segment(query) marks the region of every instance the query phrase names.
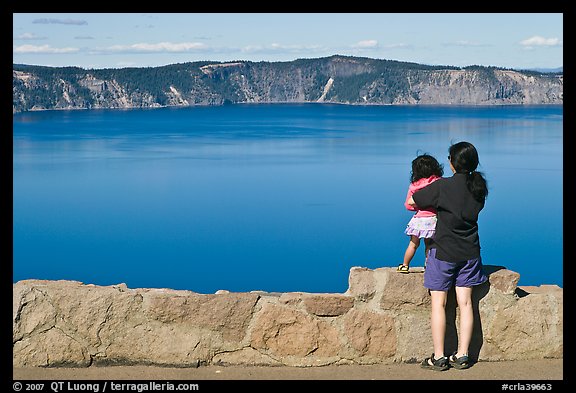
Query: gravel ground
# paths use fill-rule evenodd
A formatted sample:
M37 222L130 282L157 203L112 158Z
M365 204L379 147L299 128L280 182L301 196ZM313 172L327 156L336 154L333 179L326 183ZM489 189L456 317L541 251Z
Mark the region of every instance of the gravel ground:
M109 380L113 381L124 380L191 380L195 381L208 380L250 380L254 381L293 380L415 380L478 380L501 381L562 381L564 377L563 368L563 359L544 359L538 360L488 362L479 362L466 370L451 369L443 372L433 371L421 368L419 364L365 365L349 365L314 367L303 368L299 367L217 366L201 366L197 368L168 368L149 366L121 366L78 368L13 368L13 380Z

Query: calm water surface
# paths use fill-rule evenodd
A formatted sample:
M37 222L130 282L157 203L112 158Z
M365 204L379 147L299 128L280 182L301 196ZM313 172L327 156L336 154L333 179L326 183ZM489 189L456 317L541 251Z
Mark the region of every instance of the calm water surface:
M13 281L31 278L75 280L102 285L125 283L130 287L165 287L211 293L219 289L234 291L266 290L271 291L344 292L348 286L348 272L353 265L374 268L400 264L409 238L402 232L412 215L403 205L408 185L411 161L418 153L429 152L445 165L445 175L451 175L447 159L449 145L465 139L477 146L490 193L479 222L483 264L504 266L521 274L520 285L563 284L563 106L438 107L310 105L252 105L144 110L55 111L15 114L13 130ZM423 266L424 251L419 249L412 266Z

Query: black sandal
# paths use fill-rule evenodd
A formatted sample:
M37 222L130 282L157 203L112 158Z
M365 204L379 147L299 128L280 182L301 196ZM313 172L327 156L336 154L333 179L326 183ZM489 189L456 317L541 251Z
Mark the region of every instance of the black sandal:
M470 367L471 366L469 358L466 354L460 357L456 357L456 353L453 353L449 358L449 364L453 367L457 369L466 369Z
M422 361L421 366L423 368L430 369L436 371L444 371L449 369L450 367L448 358L444 356L439 359L434 359L434 354L431 355L431 356L427 358Z

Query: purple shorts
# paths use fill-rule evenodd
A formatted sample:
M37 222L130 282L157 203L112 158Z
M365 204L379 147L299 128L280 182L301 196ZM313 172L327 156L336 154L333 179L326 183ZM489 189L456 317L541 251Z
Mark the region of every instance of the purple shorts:
M463 287L472 287L483 283L487 281L487 277L484 273L482 267L481 257L471 259L466 261L458 262L450 262L441 260L436 258L436 247L429 250L424 273L424 287L437 291L448 291L452 286Z

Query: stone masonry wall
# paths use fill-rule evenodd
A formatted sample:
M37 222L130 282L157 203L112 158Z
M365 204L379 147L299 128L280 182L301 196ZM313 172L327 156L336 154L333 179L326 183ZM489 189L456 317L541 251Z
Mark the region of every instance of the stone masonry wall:
M48 367L144 364L179 367L194 367L211 364L227 365L318 366L333 364L384 364L419 361L432 352L430 324L430 296L424 287L422 273L400 274L393 268L372 269L355 267L350 270L348 290L344 293L269 293L257 291L245 293L219 291L215 294L200 294L184 290L129 288L125 285L99 286L72 281L25 280L13 284L13 366ZM475 328L469 355L481 361L554 358L563 358L563 290L556 285L517 288L519 274L498 266L485 266L490 281L474 289ZM453 290L447 304L447 327L446 354L456 349L458 314Z

